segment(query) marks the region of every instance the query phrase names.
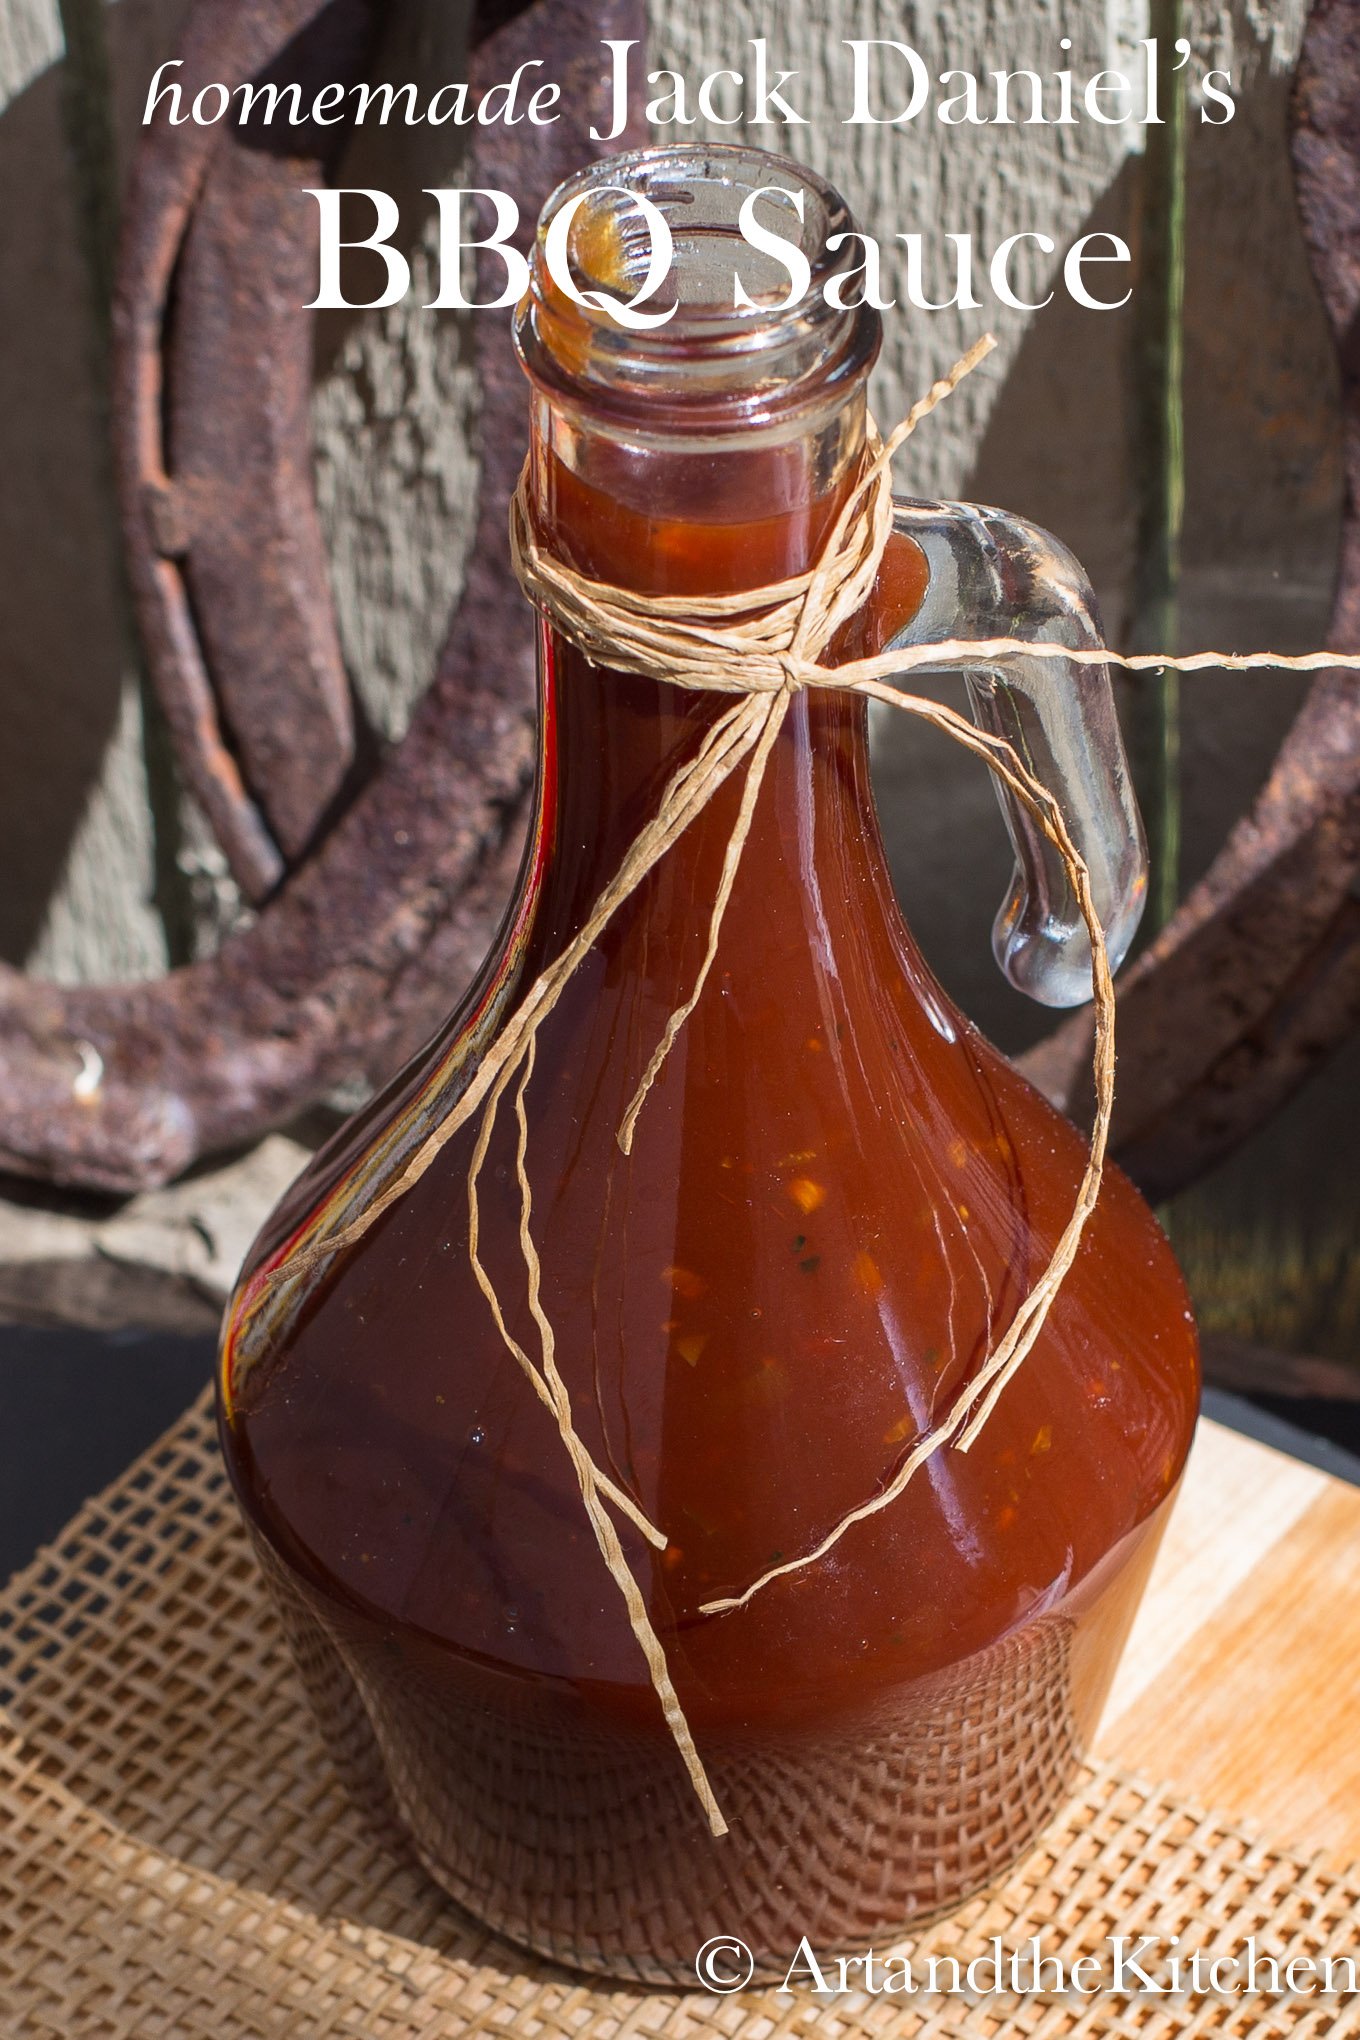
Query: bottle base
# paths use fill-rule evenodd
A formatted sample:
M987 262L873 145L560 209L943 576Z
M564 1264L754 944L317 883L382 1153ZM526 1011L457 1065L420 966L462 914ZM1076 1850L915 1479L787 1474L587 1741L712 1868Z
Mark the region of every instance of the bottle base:
M1083 1751L1072 1685L1074 1619L1051 1612L952 1670L919 1680L814 1731L705 1737L706 1765L731 1831L711 1837L670 1742L591 1714L584 1701L460 1663L453 1678L445 1654L419 1662L409 1644L344 1634L356 1618L317 1610L267 1546L260 1553L326 1745L348 1790L383 1837L404 1847L464 1913L517 1947L581 1972L647 1986L692 1987L705 1943L736 1938L750 1954L752 1983L783 1982L805 1936L821 1962L889 1948L954 1912L1021 1862L1066 1799Z

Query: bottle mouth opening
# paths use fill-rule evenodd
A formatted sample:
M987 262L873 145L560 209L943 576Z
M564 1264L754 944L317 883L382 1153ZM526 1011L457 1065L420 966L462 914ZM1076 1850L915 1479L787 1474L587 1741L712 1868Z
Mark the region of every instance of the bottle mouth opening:
M538 223L529 290L516 312L515 337L521 360L532 380L553 396L643 424L656 423L659 404L696 426L748 425L793 414L868 372L881 340L880 320L870 306L828 304L825 288L858 268L859 250L850 209L830 185L802 165L756 148L692 144L641 149L603 159L565 181L549 198ZM762 230L802 254L810 271L807 288L790 304L791 272L777 250L759 245ZM642 199L657 210L671 233L671 259L662 263ZM577 207L554 255L550 242L551 222L574 200ZM619 320L609 306L638 300L635 309L662 324ZM586 302L561 286L564 255L571 282ZM740 222L744 204L757 231L749 239Z

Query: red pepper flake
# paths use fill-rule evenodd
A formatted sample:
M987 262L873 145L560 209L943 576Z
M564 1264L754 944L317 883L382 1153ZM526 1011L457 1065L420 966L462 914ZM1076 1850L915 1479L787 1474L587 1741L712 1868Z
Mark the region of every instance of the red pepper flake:
M687 1336L676 1341L676 1350L685 1361L692 1367L696 1366L708 1341L707 1333Z
M824 1186L805 1176L795 1177L788 1187L788 1193L803 1214L809 1215L824 1203L827 1194Z
M1052 1425L1046 1422L1039 1429L1030 1448L1031 1454L1035 1455L1047 1453L1051 1449L1052 1441Z
M995 1524L998 1531L1004 1532L1013 1528L1019 1519L1019 1510L1013 1505L1007 1504L998 1513L995 1520Z
M861 1250L855 1256L852 1266L855 1279L861 1288L869 1295L876 1296L882 1291L884 1285L882 1275L874 1259L868 1252Z

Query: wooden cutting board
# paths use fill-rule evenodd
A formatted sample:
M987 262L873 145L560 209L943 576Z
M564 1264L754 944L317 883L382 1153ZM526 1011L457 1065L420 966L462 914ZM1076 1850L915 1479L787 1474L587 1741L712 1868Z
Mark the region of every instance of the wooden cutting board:
M1096 1754L1169 1782L1187 1795L1265 1825L1282 1840L1323 1852L1335 1864L1360 1859L1360 1490L1206 1419L1201 1421L1184 1484L1097 1737Z

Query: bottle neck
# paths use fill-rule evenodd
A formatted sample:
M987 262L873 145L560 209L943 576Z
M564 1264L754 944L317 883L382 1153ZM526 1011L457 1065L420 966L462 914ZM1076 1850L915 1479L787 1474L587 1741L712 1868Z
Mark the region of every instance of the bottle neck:
M702 439L686 435L678 419L673 437L663 399L648 437L620 436L584 412L534 392L529 480L536 518L570 564L584 574L643 593L701 596L752 590L809 566L865 456L867 421L865 382L862 375L851 388L807 414L742 433Z
M707 144L647 149L593 163L558 189L543 212L515 325L515 344L532 388L531 486L535 519L556 550L581 573L641 592L699 596L756 589L807 568L865 454L867 378L881 340L880 318L862 297L848 306L857 237L843 199L812 172L758 150ZM666 782L728 703L598 669L549 631L542 647L545 737L543 820L553 831L552 922L577 920L658 802ZM863 751L862 716L800 701L789 714L780 748L853 739ZM781 208L806 260L807 288L793 293L787 264L773 261L749 230L749 208ZM687 832L702 849L729 827L730 784ZM643 318L620 313L643 298L651 308Z
M862 382L846 401L743 449L669 445L657 436L645 447L589 430L540 397L536 405L530 471L536 521L570 565L593 577L645 593L698 596L749 590L796 575L812 564L864 456L866 415ZM542 798L554 848L541 932L556 943L572 935L642 827L655 813L667 781L694 751L731 698L686 690L593 664L551 627L543 628L541 657L545 742ZM774 752L751 846L752 863L761 861L761 842L776 858L798 809L851 803L871 834L864 718L860 705L821 697L795 702ZM730 783L693 826L689 856L717 873L735 811L737 788ZM868 618L851 629L847 652L859 651Z

